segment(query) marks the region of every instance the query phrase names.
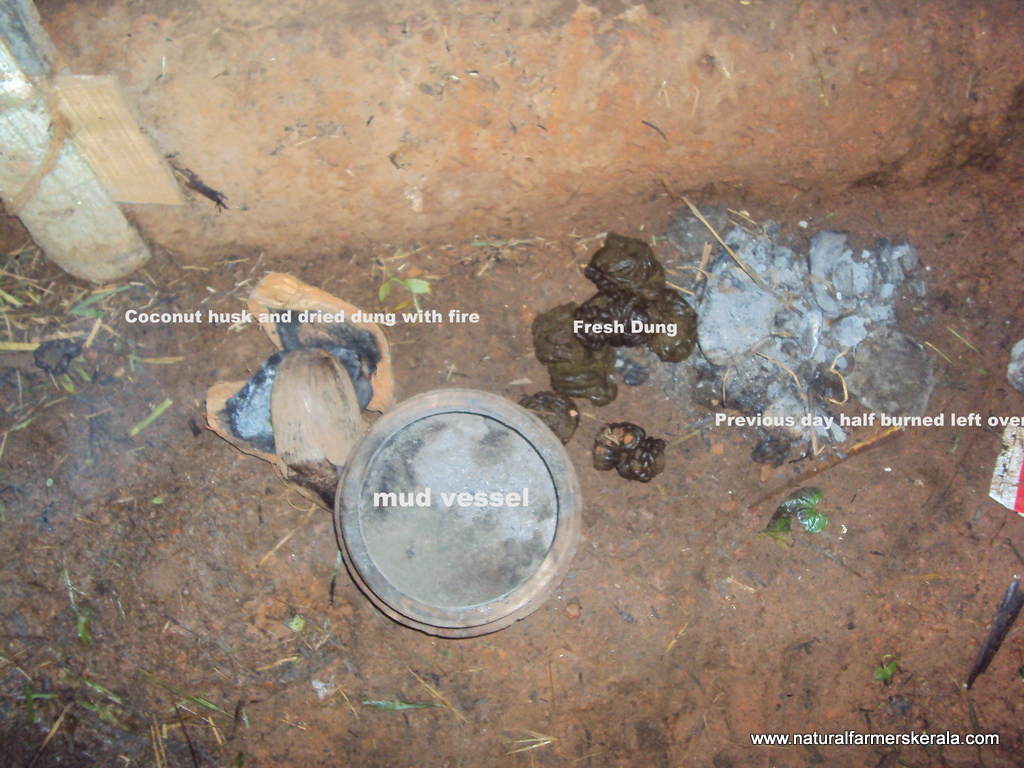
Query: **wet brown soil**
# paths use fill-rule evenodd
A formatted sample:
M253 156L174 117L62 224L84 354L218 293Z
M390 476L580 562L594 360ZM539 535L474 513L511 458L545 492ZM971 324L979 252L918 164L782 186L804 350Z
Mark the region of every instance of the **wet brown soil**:
M660 184L779 223L782 235L803 239L819 228L848 230L855 245L909 238L925 265L928 296L900 303L901 325L933 355L939 376L928 412L1024 415L1023 401L1004 379L1009 347L1024 335L1024 195L1019 86L1024 70L1009 42L1020 4L864 6L741 3L729 12L706 8L475 4L472 12L387 5L337 18L328 6L195 5L116 3L40 7L46 25L77 71L118 73L161 150L177 149L203 180L229 194L232 209L219 215L201 198L178 210L136 210L155 259L89 317L67 314L91 289L28 254L4 266L52 292L53 319L43 324L8 306L4 341L96 332L69 387L32 369L0 368L0 765L138 766L529 765L574 766L1005 766L1022 764L1021 636L1013 634L970 692L961 689L1004 588L1024 570L1024 520L987 497L1001 430L984 426L916 428L817 477L829 526L785 549L759 533L785 490L751 510L750 503L808 467L804 460L770 472L749 461L756 434L698 425L709 413L689 396L685 368L667 365L602 409L583 404L581 428L568 447L584 491L583 539L565 582L533 615L501 632L470 640L440 640L393 623L358 591L339 562L331 517L282 484L267 463L240 453L204 427L204 396L211 383L247 377L274 348L257 326L127 324L126 309L235 312L265 271L285 271L372 311L384 272L430 280L426 307L479 313L479 324L391 327L398 398L450 385L477 388L516 399L548 386L544 369L534 358L529 326L537 313L594 292L580 271L608 229L653 241L673 281L686 288L694 279L661 235L677 204ZM605 421L632 421L670 442L665 473L646 486L592 469L588 447ZM999 734L999 746L753 746L752 733ZM649 112L669 71L701 99L665 89L674 114ZM703 148L676 142L686 120L702 111ZM383 712L365 701L443 702L450 706ZM129 431L168 398L173 403L134 437ZM545 141L555 166L528 165ZM420 211L407 193L429 175ZM503 173L518 190L514 199L496 191ZM875 668L895 658L892 679L876 680ZM805 66L798 77L780 69L791 57ZM507 128L519 165L496 137ZM534 92L512 83L539 71ZM9 223L5 253L21 244ZM702 52L680 68L679 50ZM435 63L450 46L457 64Z

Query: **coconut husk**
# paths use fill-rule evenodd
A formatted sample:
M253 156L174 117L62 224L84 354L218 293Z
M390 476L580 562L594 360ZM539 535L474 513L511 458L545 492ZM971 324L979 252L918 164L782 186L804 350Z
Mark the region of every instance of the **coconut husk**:
M337 483L338 468L343 465L365 425L359 413L354 391L348 373L326 352L314 349L291 352L280 365L271 394L271 416L275 434L275 444L281 455L258 450L232 433L226 415L227 401L246 385L245 381L221 382L211 387L207 394L207 421L213 431L241 451L269 462L288 485L307 498L332 510Z
M312 462L326 461L337 467L343 467L362 430L362 421L351 379L342 366L328 352L317 349L303 349L290 352L280 364L273 385L271 396L271 420L277 454L290 466Z
M250 295L248 302L249 310L255 318L272 312L290 309L296 311L320 311L336 314L343 310L348 318L354 313L360 311L358 307L307 284L290 275L282 273L269 273L259 282ZM350 323L355 327L369 330L376 340L382 357L370 381L373 388L373 396L366 409L381 412L387 410L394 403L394 390L389 342L385 333L376 323ZM279 349L283 347L275 322L266 322L261 324L264 330Z

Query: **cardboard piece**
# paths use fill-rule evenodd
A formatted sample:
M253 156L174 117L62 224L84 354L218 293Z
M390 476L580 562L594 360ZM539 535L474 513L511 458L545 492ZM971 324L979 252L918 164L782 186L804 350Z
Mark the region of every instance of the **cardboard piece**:
M1003 440L1004 449L997 459L992 478L990 489L990 497L1019 514L1024 515L1024 476L1024 428L1010 426L1004 431Z

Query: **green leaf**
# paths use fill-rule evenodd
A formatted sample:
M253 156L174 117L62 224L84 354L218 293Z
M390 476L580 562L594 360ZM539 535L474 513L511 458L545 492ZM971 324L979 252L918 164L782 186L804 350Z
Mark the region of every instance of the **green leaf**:
M874 669L874 675L877 680L885 682L890 680L898 669L896 662L891 662L891 663Z
M780 506L773 515L768 524L762 533L768 536L781 545L786 546L792 546L793 542L791 534L791 519L788 513Z
M18 431L30 425L38 416L33 416L33 417L16 425L9 430L11 432Z
M369 707L380 710L395 711L401 711L421 709L444 706L435 702L430 702L412 703L401 700L380 701L374 700L363 700L362 704Z
M103 314L90 306L97 302L110 297L130 288L130 285L124 285L105 292L95 294L84 300L69 311L70 314L76 315L82 317L90 316L95 317Z
M430 292L430 285L428 281L415 278L409 278L403 281L403 283L407 290L415 294L424 294Z
M20 301L11 295L4 291L0 289L0 299L4 299L0 304L5 302L17 308L20 308L24 306L24 303Z
M98 716L103 722L118 728L126 732L131 732L129 728L122 723L112 709L108 706L97 704L83 700L78 700L77 704L88 711L92 712Z
M285 624L289 629L295 633L301 632L307 621L300 615L295 615L285 622Z
M881 666L874 668L874 675L875 679L881 682L888 682L899 669L898 660L892 655L887 655L881 659Z
M27 682L23 684L23 693L28 721L30 725L35 723L36 719L35 716L34 699L36 698Z
M27 682L23 684L23 693L28 719L30 724L36 723L35 700L49 700L55 698L57 694L34 693Z
M156 676L144 670L139 671L154 684L195 705L216 712L230 716L226 711L205 699L188 693L181 689L176 687Z
M154 407L149 415L132 427L129 432L129 436L133 437L137 435L148 426L174 403L169 397L161 403Z
M794 516L810 534L822 531L829 519L816 509L823 497L823 491L814 487L805 487L795 491L784 499L774 513L767 526L762 532L782 544L792 545L791 522Z
M828 517L820 512L813 511L803 512L798 514L798 520L804 527L808 533L817 533L824 529L828 522Z
M82 645L88 647L92 642L92 638L90 624L88 616L83 612L77 612L76 628L79 639Z
M395 278L391 278L383 284L379 290L378 297L379 302L382 303L386 300L390 293L391 289L392 283L395 282Z
M66 679L70 682L78 683L86 686L109 699L114 703L120 706L124 706L123 700L107 688L101 684L84 677L70 677Z
M823 498L823 491L814 487L805 487L793 492L781 503L780 508L785 508L790 515L795 515L799 517L802 513L814 512L817 506Z

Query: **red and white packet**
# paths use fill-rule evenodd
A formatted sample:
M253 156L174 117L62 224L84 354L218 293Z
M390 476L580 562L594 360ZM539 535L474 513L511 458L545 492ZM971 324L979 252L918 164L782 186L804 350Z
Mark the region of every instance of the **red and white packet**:
M1009 426L1005 429L1003 437L1004 450L998 456L993 473L990 489L990 497L1019 514L1024 515L1024 427Z

